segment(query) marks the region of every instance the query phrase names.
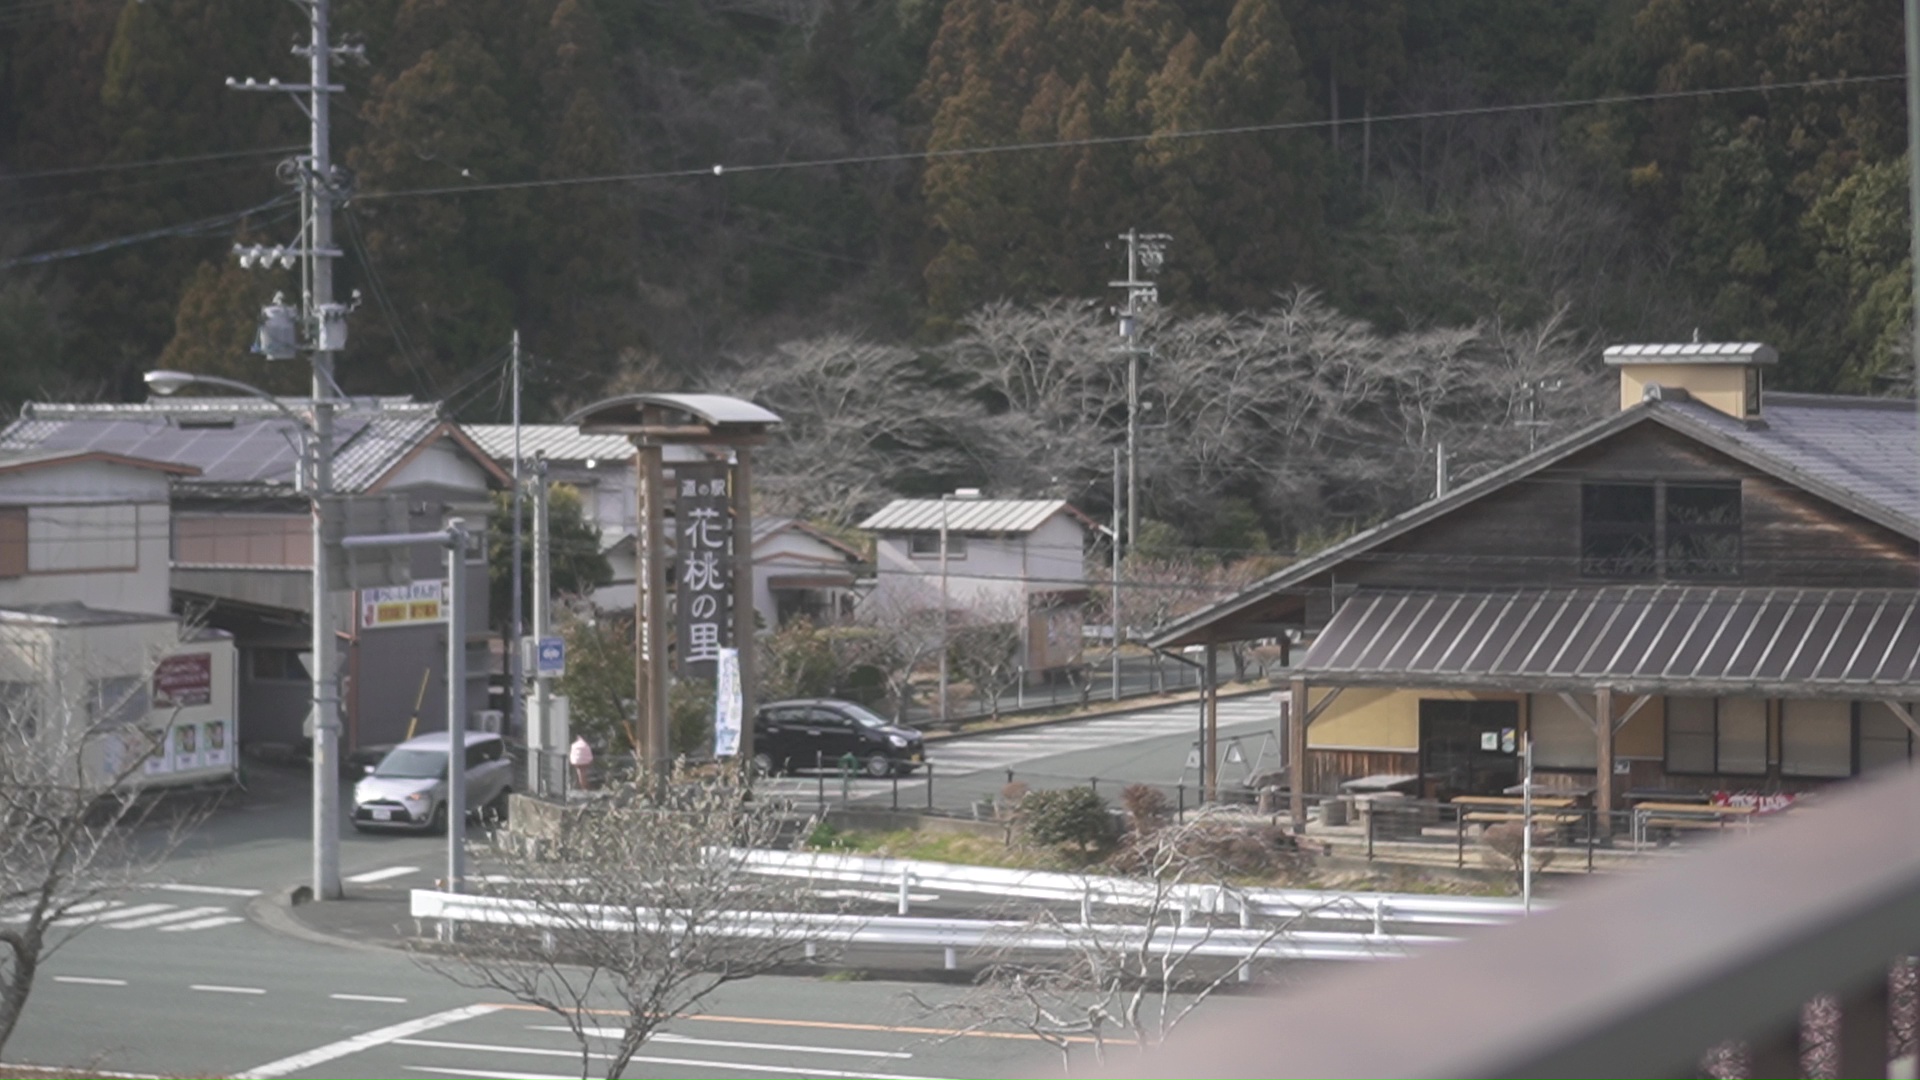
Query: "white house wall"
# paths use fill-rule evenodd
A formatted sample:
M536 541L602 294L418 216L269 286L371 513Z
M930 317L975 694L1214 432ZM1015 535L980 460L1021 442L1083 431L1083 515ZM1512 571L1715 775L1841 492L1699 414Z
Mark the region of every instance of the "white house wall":
M0 507L26 507L28 519L28 572L20 577L0 578L0 606L76 602L103 609L152 613L168 613L169 514L167 476L155 470L97 461L74 461L0 473Z
M1085 533L1082 527L1064 514L1055 514L1027 538L1025 576L1030 592L1041 593L1081 589L1085 587Z
M381 485L381 490L395 492L429 488L436 488L473 493L478 498L484 498L489 490L489 477L486 471L473 461L458 444L444 437L427 447L390 473Z

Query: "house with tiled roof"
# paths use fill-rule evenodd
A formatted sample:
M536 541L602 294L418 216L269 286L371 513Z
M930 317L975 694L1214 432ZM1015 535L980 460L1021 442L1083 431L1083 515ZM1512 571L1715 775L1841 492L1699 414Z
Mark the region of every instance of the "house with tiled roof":
M1875 769L1909 765L1920 726L1920 469L1914 401L1763 392L1762 377L1778 356L1764 344L1700 344L1610 347L1605 361L1619 373L1621 410L1524 458L1306 558L1230 597L1160 629L1154 647L1210 649L1235 640L1274 639L1295 642L1286 723L1295 821L1309 799L1361 777L1400 778L1408 791L1431 798L1499 794L1515 786L1527 743L1540 777L1613 813L1640 799L1787 795Z
M113 454L180 467L169 478L168 589L174 609L233 636L239 648L239 738L249 744L301 744L312 688L302 656L309 644L311 522L303 455L302 400L188 397L124 404L29 403L17 420L0 431L0 454ZM361 399L342 402L334 420L333 489L345 501L386 506L388 523L416 530L438 529L453 515L484 525L489 490L507 483L507 475L436 406L403 399ZM342 590L333 622L343 635L341 678L347 748L395 742L415 717L444 717L444 624L393 624L367 619L355 591ZM486 702L485 611L477 609L467 629L474 652L469 701ZM423 549L413 555L413 577L430 587L445 576L440 553ZM484 564L474 565L474 596L486 596Z

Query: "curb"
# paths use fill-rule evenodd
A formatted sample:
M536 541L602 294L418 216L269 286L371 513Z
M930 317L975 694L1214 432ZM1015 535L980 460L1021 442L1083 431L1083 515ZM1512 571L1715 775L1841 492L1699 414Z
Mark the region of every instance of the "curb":
M302 884L268 891L249 900L246 910L250 920L273 933L320 945L369 952L406 952L403 942L397 940L389 943L374 939L363 939L332 933L310 926L293 914L293 895L310 890L308 885ZM337 903L350 901L331 901Z

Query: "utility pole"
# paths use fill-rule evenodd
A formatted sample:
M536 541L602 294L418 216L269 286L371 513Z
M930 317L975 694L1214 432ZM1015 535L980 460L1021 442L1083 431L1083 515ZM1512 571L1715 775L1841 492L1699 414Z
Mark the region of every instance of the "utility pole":
M1119 237L1127 245L1127 278L1123 281L1109 282L1109 287L1125 289L1125 306L1119 310L1122 351L1127 355L1126 510L1126 544L1130 548L1137 543L1138 521L1138 441L1140 332L1139 320L1146 308L1158 303L1157 283L1139 277L1143 268L1150 273L1158 270L1164 261L1165 246L1171 239L1170 234L1146 233L1131 228Z
M511 726L531 747L538 748L527 725L524 650L522 558L522 517L523 483L522 476L520 339L517 328L512 335L511 371L512 375L511 411L513 442L511 512L512 519L510 629L511 646L508 650ZM537 776L539 766L536 753L533 767ZM538 785L530 785L529 790L538 792Z
M343 895L339 869L339 723L335 647L327 566L330 506L333 410L338 388L334 376L334 355L345 346L347 308L333 300L333 260L342 254L334 246L332 215L335 202L344 196L343 178L336 176L330 158L330 95L345 88L330 83L330 63L336 54L364 60L364 50L357 46L334 47L329 40L329 0L297 0L306 6L310 22L310 42L293 50L310 61L307 85L227 78L230 89L292 93L310 118L310 143L306 157L292 159L288 172L301 189L301 237L293 247L236 249L242 266L301 263L302 293L299 334L284 325L288 313L277 301L264 312L259 350L270 359L292 359L298 347L310 352L313 447L311 466L312 545L311 620L313 842L312 889L315 900L338 899Z
M536 642L550 634L551 550L548 505L547 463L543 455L537 455L534 462L533 491L534 504L532 630ZM530 764L534 772L529 790L536 794L545 794L548 789L545 756L547 751L564 752L565 747L553 739L550 679L536 670L528 736Z
M1434 499L1444 498L1449 492L1449 467L1445 443L1436 441L1435 448L1435 468Z
M1114 448L1112 528L1112 565L1110 649L1110 697L1114 702L1121 699L1121 587L1122 560L1121 549L1121 449Z

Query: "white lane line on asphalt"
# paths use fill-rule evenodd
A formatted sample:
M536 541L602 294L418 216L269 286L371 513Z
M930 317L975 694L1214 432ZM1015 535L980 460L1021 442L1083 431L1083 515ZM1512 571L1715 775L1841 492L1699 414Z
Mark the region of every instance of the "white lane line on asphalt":
M56 982L80 985L111 986L125 986L129 984L123 979L96 977L54 975L52 979Z
M738 1062L636 1055L631 1059L633 1063L707 1069L728 1074L754 1073L839 1078L846 1080L939 1080L933 1077L811 1068L800 1068ZM579 1050L568 1050L402 1038L393 1040L393 1044L413 1047L570 1058L577 1060L581 1057ZM506 1074L436 1069L408 1066L411 1071L442 1072L467 1076L500 1076ZM590 1058L611 1059L611 1054L592 1052Z
M108 928L120 930L143 929L168 923L228 913L228 909L216 906L183 909L131 920L109 922L105 924Z
M159 932L167 932L196 931L245 921L244 916L232 915L220 915L188 922L159 926Z
M367 884L373 883L417 872L420 868L416 866L394 866L366 872L344 878L347 883Z
M267 992L264 988L230 986L217 984L190 984L190 989L201 992L247 995L263 995Z
M67 909L58 921L69 921L70 917L90 913L117 906L117 902L109 901L89 901L77 904ZM31 912L22 913L6 916L4 921L17 923L27 921L31 916Z
M407 1002L407 998L401 997L344 993L330 993L329 997L336 1000L362 1002L392 1004L402 1004Z
M176 905L162 903L153 903L113 909L60 921L66 925L90 925L118 920L152 915L156 913L174 910Z
M454 1069L418 1066L404 1066L408 1071L471 1078L475 1080L578 1080L578 1075L544 1074L535 1073Z
M375 1030L331 1043L236 1074L233 1080L265 1080L312 1068L326 1062L440 1027L498 1011L502 1007L494 1004L478 1004L443 1011Z
M910 1052L828 1047L810 1045L705 1039L672 1033L663 1032L653 1035L649 1042L742 1049L772 1050L818 1054L907 1059L914 1055ZM617 1028L585 1027L581 1031L588 1036L616 1040L622 1037L623 1031ZM559 1025L529 1025L529 1030L568 1033L570 1029Z
M58 1076L71 1076L75 1073L70 1067L60 1066L45 1066L10 1062L0 1063L4 1068L24 1075L33 1074L48 1074ZM113 1080L166 1080L158 1075L94 1069L86 1069L86 1075L94 1077L109 1078Z
M163 883L149 886L154 889L167 891L214 895L241 897L252 897L261 895L262 890L258 889L182 883Z

